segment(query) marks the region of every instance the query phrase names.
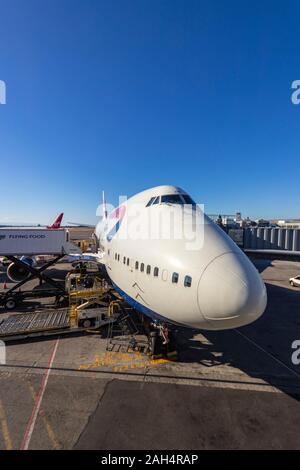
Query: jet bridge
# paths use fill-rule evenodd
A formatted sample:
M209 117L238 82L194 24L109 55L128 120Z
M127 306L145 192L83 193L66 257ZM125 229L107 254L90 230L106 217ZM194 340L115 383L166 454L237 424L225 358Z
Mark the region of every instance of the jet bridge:
M58 300L60 296L65 296L65 287L45 273L46 270L66 255L72 253L81 254L81 249L69 241L69 234L68 230L63 228L59 229L31 228L8 228L0 228L0 256L4 256L21 269L27 273L26 277L4 293L0 294L0 305L4 306L9 310L14 309L18 303L22 301L26 298L43 297L50 297L55 296ZM32 280L37 277L40 281L40 286L46 283L51 286L51 289L40 288L33 291L20 291L20 287ZM32 258L39 255L53 255L51 260L39 267L32 265L22 258L23 256Z

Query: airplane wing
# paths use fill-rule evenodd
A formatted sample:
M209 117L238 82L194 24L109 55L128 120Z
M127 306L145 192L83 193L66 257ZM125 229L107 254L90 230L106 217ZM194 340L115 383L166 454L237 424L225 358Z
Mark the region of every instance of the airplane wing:
M68 225L71 225L80 227L91 228L95 228L95 225L84 224L80 223L71 222L67 222Z

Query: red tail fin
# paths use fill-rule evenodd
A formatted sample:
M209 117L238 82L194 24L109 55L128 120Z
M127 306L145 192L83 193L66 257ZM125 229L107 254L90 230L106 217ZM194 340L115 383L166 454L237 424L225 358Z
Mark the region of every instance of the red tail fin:
M53 223L53 224L46 227L49 229L56 229L60 228L62 220L64 213L60 213Z

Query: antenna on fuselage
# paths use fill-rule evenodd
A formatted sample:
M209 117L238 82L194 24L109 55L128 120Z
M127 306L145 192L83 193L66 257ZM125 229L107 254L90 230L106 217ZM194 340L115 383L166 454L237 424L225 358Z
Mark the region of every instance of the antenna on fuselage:
M105 193L103 189L102 194L102 206L103 220L105 221L107 218L106 201L105 198Z

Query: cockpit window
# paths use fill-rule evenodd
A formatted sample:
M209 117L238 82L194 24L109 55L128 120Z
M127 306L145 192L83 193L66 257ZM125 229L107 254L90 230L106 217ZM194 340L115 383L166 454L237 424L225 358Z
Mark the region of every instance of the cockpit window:
M150 199L146 205L146 207L157 204L161 203L172 204L187 204L195 206L196 204L190 196L185 194L172 194L170 195L154 196L150 198Z
M165 195L161 196L161 203L176 204L184 204L184 202L182 198L181 199L181 195L177 194L173 194L171 195Z
M155 197L151 197L151 198L147 204L146 207L148 207L155 204L158 204L159 202L160 197L158 196L153 196Z
M185 195L183 194L182 196L184 200L185 204L196 205L196 203L194 201L189 195Z
M152 204L156 197L152 197L147 204L146 207L148 207Z

